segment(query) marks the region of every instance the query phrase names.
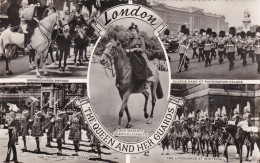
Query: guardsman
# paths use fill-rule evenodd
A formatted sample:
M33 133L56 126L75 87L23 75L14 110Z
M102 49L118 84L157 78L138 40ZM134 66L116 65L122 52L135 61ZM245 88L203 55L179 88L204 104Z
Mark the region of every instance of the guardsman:
M198 58L198 55L196 49L197 51L198 45L198 36L197 29L191 39L191 44L193 52L192 60L193 59L196 57Z
M233 112L234 114L232 118L233 121L235 121L235 125L237 125L240 120L239 113L239 104L237 104L237 106L234 110Z
M51 119L51 122L54 123L52 135L54 139L57 139L57 144L58 150L57 155L62 155L62 139L64 139L65 135L66 127L68 126L67 123L68 122L67 115L65 111L61 109L59 109L57 115Z
M253 44L255 49L256 60L258 65L257 72L259 75L260 73L260 27L259 25L256 29L256 37Z
M73 114L70 120L71 121L68 121L69 126L70 124L69 140L72 140L74 145L75 153L75 154L72 155L74 156L78 156L78 153L80 144L79 144L82 139L81 138L81 130L83 127L84 123L84 119L81 113L81 109L80 109L76 107L74 107L73 110Z
M248 126L252 126L251 121L251 111L250 102L247 102L247 104L244 108L243 120L247 122L248 124Z
M53 125L51 121L55 116L53 113L53 108L49 107L47 109L47 114L45 116L46 122L45 120L44 128L46 131L47 136L47 140L46 147L51 147L52 133L53 129Z
M226 125L228 121L228 119L225 106L223 106L221 112L221 117L222 115L221 119L223 123L224 122Z
M212 43L210 39L212 34L212 29L210 28L208 28L206 32L207 36L206 34L206 39L203 41L204 45L204 54L206 59L205 62L205 67L207 67L211 65L210 53L211 51L211 43Z
M247 62L247 60L246 62L247 56L248 50L247 50L249 46L248 43L248 41L246 37L246 33L243 31L241 31L241 39L238 40L238 44L240 45L241 49L240 48L241 52L241 56L243 60L243 66L246 66Z
M204 29L200 29L200 34L198 38L198 45L199 53L198 62L200 62L200 57L202 60L203 62L205 58L204 57L204 51L203 53L204 46L203 41L206 37L206 31Z
M218 109L215 113L214 116L215 114L215 124L216 122L221 120L221 112L219 107Z
M250 47L249 52L249 56L251 56L253 64L254 62L255 64L255 47L253 45L255 41L255 34L256 36L255 32L252 32L251 35L251 39L248 40L250 45L249 44Z
M23 110L20 120L21 129L20 134L21 135L23 140L24 146L22 149L23 150L27 150L26 140L26 136L29 135L29 124L30 114L28 109L27 107Z
M241 61L243 58L242 57L241 50L242 46L240 42L238 41L236 45L237 49L237 55L241 57ZM241 32L238 32L236 35L238 40L242 39L241 38Z
M236 37L235 39L236 31L235 27L230 27L229 31L229 35L226 42L227 48L227 54L229 62L229 71L231 71L234 67L235 53Z
M189 29L184 25L182 25L181 28L180 32L181 34L179 42L179 46L178 50L180 57L178 69L178 72L181 72L182 68L183 64L186 72L188 68L188 64L189 60L187 56L187 50L190 44L188 36L189 34Z
M10 111L9 116L10 114L8 121L7 120L7 124L4 125L7 127L8 127L8 136L9 134L8 148L6 160L3 162L9 163L10 161L11 151L13 151L13 157L12 161L15 161L13 162L18 163L17 156L17 152L15 144L17 135L17 130L16 132L17 128L16 127L18 122L17 122L16 118L16 114L18 110L11 109L9 108Z
M223 58L225 47L224 48L225 44L224 46L225 40L225 31L220 31L219 33L219 37L217 39L218 55L219 55L219 64L222 64L223 62Z
M41 108L38 106L36 106L34 118L33 116L33 119L28 120L33 123L32 125L32 129L31 136L35 137L36 143L36 150L35 148L34 152L40 152L40 144L39 137L42 137L43 135L42 129L44 121L45 121L45 118L42 111L41 112Z
M212 32L211 43L211 60L212 60L214 56L214 59L216 59L216 55L217 41L216 36L217 38L217 33L216 32Z

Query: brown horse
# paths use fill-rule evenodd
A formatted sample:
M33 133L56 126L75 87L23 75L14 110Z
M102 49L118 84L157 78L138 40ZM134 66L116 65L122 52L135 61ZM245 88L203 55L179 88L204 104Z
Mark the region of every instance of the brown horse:
M120 98L121 96L122 101L121 110L120 108L119 115L118 128L120 128L121 122L121 120L123 116L124 111L126 112L128 120L126 127L129 128L132 126L131 123L131 117L128 108L127 103L130 95L136 93L141 93L144 95L145 99L144 112L144 116L147 120L148 116L149 118L147 123L151 123L151 119L153 118L153 114L154 108L156 101L156 95L159 100L163 97L163 93L161 85L159 79L159 74L157 68L153 66L151 70L155 78L150 87L152 95L152 108L150 116L150 118L147 112L147 103L149 95L147 91L144 86L145 83L139 83L135 80L134 80L132 76L133 76L132 66L130 60L126 54L121 46L121 44L113 40L110 40L110 41L106 46L102 56L101 57L100 63L105 66L113 64L115 68L116 74L116 86L119 92Z

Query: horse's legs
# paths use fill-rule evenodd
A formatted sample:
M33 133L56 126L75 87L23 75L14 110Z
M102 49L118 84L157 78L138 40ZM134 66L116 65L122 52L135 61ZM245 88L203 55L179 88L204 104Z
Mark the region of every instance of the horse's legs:
M153 114L156 101L156 91L158 82L153 82L153 84L151 86L152 100L152 108L150 116L150 118L153 118Z
M243 147L243 143L241 142L239 142L239 153L240 163L242 163L242 155Z
M147 104L149 96L149 93L146 91L142 92L142 94L143 94L145 98L144 111L144 117L147 119L149 116L147 112Z
M70 52L70 48L68 46L68 49L65 49L64 56L64 67L65 69L67 65L66 60L67 62L67 56L68 56Z
M224 146L224 156L226 159L226 161L224 162L228 162L228 143L225 143Z
M36 76L39 77L41 76L39 70L41 60L41 56L39 52L37 50L35 58L36 60Z
M209 142L210 141L206 140L207 152L207 156L208 158L209 150Z
M123 94L122 99L122 103L121 108L119 112L118 129L120 127L122 118L123 116L123 114L127 105L128 100L130 95L130 89L129 89Z
M61 64L64 52L63 49L60 49L60 53L59 62L59 68L61 68Z
M74 55L75 55L74 59L74 63L76 66L76 61L78 53L78 48L74 47Z
M80 65L82 65L83 53L83 49L79 49L79 57L78 62L79 60Z
M128 108L128 106L126 106L125 110L128 120L128 124L127 122L126 128L131 128L132 126L131 122L131 118Z

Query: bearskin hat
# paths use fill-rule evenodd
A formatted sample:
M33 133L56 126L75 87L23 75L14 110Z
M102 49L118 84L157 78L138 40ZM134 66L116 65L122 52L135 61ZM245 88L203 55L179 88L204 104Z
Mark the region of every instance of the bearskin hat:
M202 34L206 31L204 29L200 29L200 34Z
M131 32L132 29L135 29L137 32L138 34L139 30L137 25L136 25L132 22L130 27L128 28Z
M256 29L256 33L260 33L260 27L259 25Z
M246 33L243 31L241 31L241 38L245 38L246 37Z
M232 34L230 35L235 36L236 32L236 31L235 27L230 27L229 30L229 34Z
M164 31L164 35L169 35L170 33L169 29L167 29Z
M182 25L180 31L182 33L186 33L186 25Z
M240 36L241 36L241 32L239 32L235 35Z
M255 32L252 32L251 35L252 38L255 38L256 34Z
M208 28L206 32L207 35L212 35L212 29L210 28Z
M225 37L225 33L226 35L225 31L220 31L219 34L220 37Z
M246 35L248 36L246 37L251 36L251 31L247 31Z
M216 34L218 33L214 32L212 33L212 37L216 38L215 37L218 35Z

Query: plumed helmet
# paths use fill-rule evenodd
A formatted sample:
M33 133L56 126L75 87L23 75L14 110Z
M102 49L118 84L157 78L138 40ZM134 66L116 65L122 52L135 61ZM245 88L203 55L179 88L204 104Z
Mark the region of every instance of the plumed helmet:
M250 115L251 117L251 114L249 113L245 113L243 116L244 121L245 120L249 118Z
M241 31L241 38L245 38L246 37L246 33L243 31Z
M216 111L215 113L215 117L220 117L220 112Z
M221 114L222 116L226 116L226 109L224 105L222 108Z
M204 119L204 112L202 110L199 115L199 119L201 120Z
M239 109L238 108L234 109L234 113L233 111L234 114L239 114Z
M164 35L169 35L170 33L169 29L167 29L164 31Z
M252 32L251 35L252 38L255 38L256 34L255 32Z
M128 28L131 32L132 29L135 29L138 33L139 31L138 26L136 25L132 22L130 27Z
M212 33L212 37L216 38L215 37L218 35L216 34L218 33L214 32Z
M224 116L220 119L224 122L227 122L228 121L228 117L226 116Z
M235 114L234 116L233 114L232 121L236 121L236 118L240 116L237 114Z
M230 27L229 30L229 35L230 33L233 37L234 36L236 35L236 31L235 27Z
M256 33L260 33L260 27L259 25L256 29Z
M204 29L200 29L200 34L202 34L206 31Z
M208 28L206 32L207 35L212 35L212 29L210 28Z
M208 108L207 107L204 113L205 118L209 118Z
M220 37L225 37L225 33L226 35L225 31L220 31L219 34Z
M250 113L251 112L250 103L248 101L247 104L244 108L244 113Z
M246 35L248 36L246 37L251 36L251 31L247 31Z

